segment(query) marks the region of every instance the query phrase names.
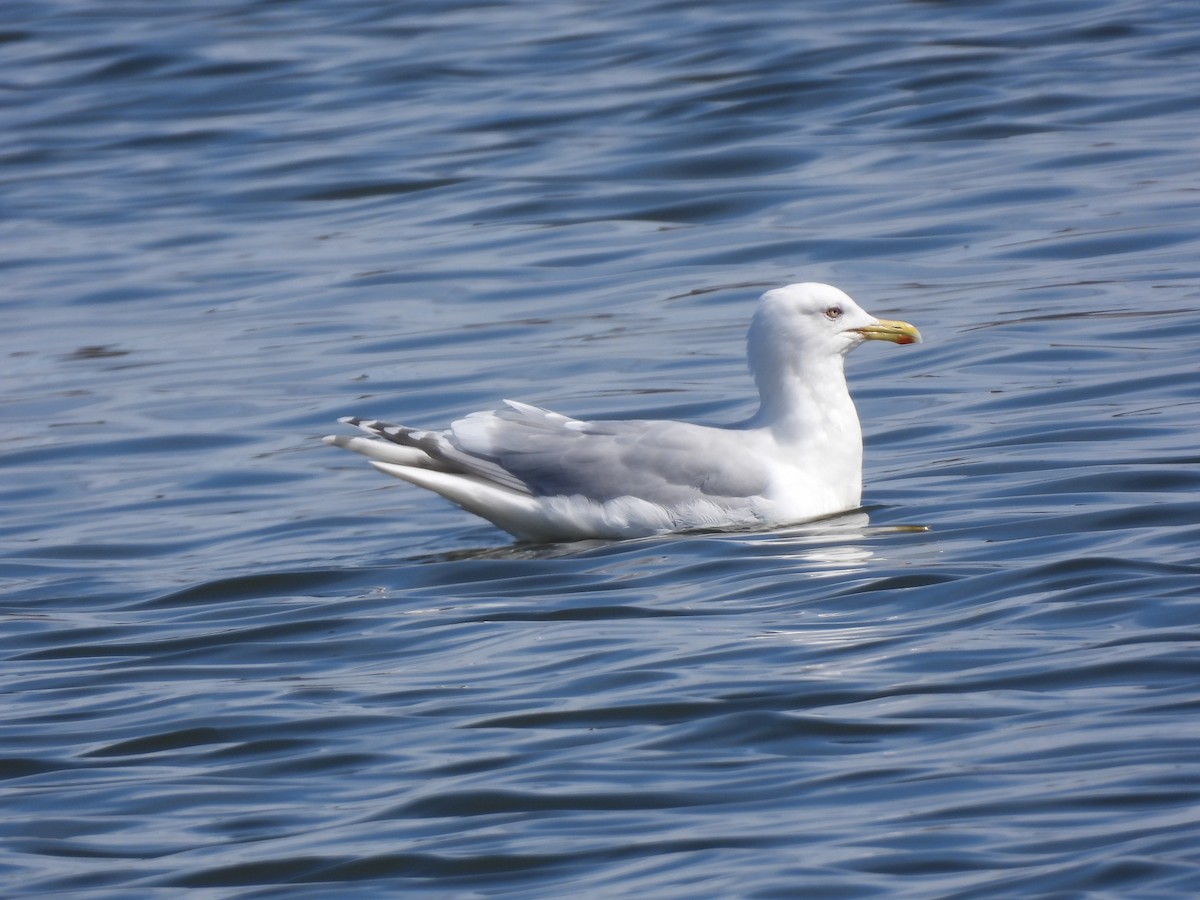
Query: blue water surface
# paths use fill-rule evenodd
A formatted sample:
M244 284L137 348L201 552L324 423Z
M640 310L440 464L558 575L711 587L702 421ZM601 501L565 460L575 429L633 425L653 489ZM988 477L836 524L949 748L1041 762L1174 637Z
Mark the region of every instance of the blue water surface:
M8 0L0 30L0 489L3 592L0 637L0 893L7 897L1036 897L1188 898L1200 895L1200 9L1192 2L835 2L211 0L205 3ZM919 325L921 347L865 346L848 364L866 435L865 509L791 529L546 546L514 544L503 532L319 442L348 413L435 427L508 396L576 415L735 420L754 408L741 342L757 294L797 279L837 283L873 312Z

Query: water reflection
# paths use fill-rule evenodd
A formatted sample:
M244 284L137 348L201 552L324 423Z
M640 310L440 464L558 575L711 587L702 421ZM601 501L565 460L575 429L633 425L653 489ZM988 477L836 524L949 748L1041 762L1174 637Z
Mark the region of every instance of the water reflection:
M860 572L875 555L870 545L882 536L929 532L929 527L922 525L872 525L868 510L860 510L787 527L760 531L727 531L713 530L616 541L594 540L552 544L515 543L501 546L467 548L418 556L412 561L423 564L440 564L469 561L495 560L518 561L562 559L609 561L644 556L649 561L661 561L667 556L700 557L731 562L759 558L802 563L804 574L810 577L832 577Z

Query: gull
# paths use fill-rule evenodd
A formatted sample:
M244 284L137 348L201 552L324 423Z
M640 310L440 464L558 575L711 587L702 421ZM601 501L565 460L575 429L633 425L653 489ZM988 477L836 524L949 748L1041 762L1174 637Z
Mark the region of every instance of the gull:
M860 422L845 379L844 360L849 352L869 339L908 345L922 340L916 328L905 322L876 319L835 286L802 282L766 291L754 312L747 339L749 366L760 396L760 407L750 419L724 427L667 420L579 420L528 404L506 400L502 409L472 413L440 431L419 429L372 419L348 417L338 420L367 432L365 436L326 435L324 442L365 455L377 470L427 489L527 542L563 542L595 538L619 539L682 531L750 529L790 525L859 508L862 491L862 438Z

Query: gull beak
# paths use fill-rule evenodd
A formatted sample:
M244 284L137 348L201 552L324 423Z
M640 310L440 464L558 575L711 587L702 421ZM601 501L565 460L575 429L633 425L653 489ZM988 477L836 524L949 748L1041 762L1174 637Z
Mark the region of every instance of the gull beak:
M921 336L918 330L912 325L905 322L892 320L879 320L874 323L860 328L848 329L859 334L866 340L881 340L888 341L898 344L909 344L922 342Z

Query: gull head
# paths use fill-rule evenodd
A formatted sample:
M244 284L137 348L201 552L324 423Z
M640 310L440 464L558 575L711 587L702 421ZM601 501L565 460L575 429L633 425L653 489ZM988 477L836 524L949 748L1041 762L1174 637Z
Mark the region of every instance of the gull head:
M818 283L798 283L771 290L763 294L752 327L752 336L754 330L770 332L759 336L767 343L789 347L789 354L812 358L837 356L844 357L850 350L867 340L882 340L900 344L918 343L922 339L916 328L904 322L878 319L865 311L850 297L836 287Z

